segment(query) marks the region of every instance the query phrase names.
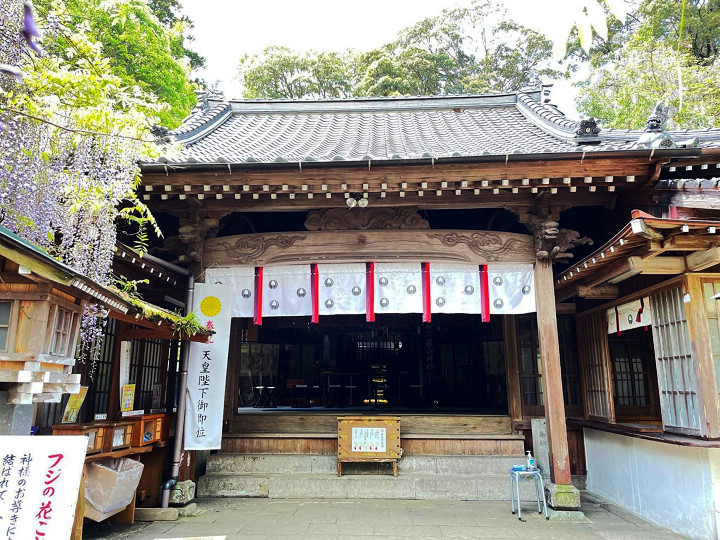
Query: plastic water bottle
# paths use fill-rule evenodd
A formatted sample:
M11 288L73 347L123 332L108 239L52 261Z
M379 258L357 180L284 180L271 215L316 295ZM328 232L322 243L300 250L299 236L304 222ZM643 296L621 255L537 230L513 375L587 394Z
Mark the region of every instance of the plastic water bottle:
M527 458L527 470L531 470L535 469L535 459L532 455L531 451L529 449L527 452L526 450Z

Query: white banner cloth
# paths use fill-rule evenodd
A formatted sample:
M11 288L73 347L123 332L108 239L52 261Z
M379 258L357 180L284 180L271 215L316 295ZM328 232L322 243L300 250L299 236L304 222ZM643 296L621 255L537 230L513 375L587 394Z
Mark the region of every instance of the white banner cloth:
M416 263L375 263L375 272L374 304L376 314L387 313L423 313L422 298L421 262Z
M536 304L534 284L534 273L532 264L513 267L488 267L488 286L490 301L490 314L523 314L536 312Z
M39 538L56 539L71 539L74 518L88 441L88 436L0 436L0 538L10 540L30 540Z
M254 267L238 267L236 268L212 268L206 270L206 283L229 286L233 288L232 307L232 317L254 317L255 271Z
M618 332L618 321L620 332L652 325L652 316L650 306L650 300L646 297L644 300L644 308L640 300L632 301L617 307L617 316L614 308L608 309L606 313L608 326L608 334L612 334Z
M430 263L430 271L431 307L432 313L452 313L481 314L481 297L479 265L466 265L435 263Z
M216 332L209 343L189 342L189 362L187 380L187 398L185 410L184 450L195 450L219 449L221 445L223 413L231 320L233 305L233 287L226 285L197 283L195 287L193 303L193 309L203 323L210 323Z
M363 262L355 264L318 264L318 283L319 315L348 314L364 314L366 310L366 266Z
M311 279L311 265L291 265L271 267L264 267L263 272L262 314L263 318L267 317L288 316L307 316L312 314Z

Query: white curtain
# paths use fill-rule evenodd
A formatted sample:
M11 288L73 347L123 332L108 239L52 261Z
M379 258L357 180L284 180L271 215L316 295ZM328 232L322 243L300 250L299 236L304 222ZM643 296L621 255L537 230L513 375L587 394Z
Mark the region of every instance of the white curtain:
M308 316L312 314L311 277L311 265L294 265L263 267L262 317L291 316Z
M470 265L435 263L430 262L431 309L433 313L452 313L481 314L482 299L481 298L480 277L478 265Z
M318 281L319 315L345 314L364 314L366 310L366 266L363 262L354 264L318 264Z
M423 313L422 296L421 263L375 263L375 272L374 304L376 314L387 313Z
M490 314L522 314L536 312L536 307L533 265L528 265L509 267L488 267L488 273L489 281L488 286L490 301Z
M232 317L253 317L254 313L255 281L255 269L252 267L238 267L234 268L212 268L206 270L206 283L213 284L231 286L233 291L232 298Z
M650 308L650 301L647 297L642 300L638 300L626 303L617 307L617 314L615 308L608 309L606 313L608 329L608 334L612 334L618 332L618 322L620 332L624 331L652 325L652 312Z

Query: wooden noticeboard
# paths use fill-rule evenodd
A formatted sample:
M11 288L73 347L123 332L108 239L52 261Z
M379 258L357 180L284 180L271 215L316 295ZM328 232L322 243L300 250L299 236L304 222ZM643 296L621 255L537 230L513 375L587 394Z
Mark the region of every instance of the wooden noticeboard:
M393 475L397 477L397 461L403 456L400 441L400 417L392 417L348 416L346 417L338 417L338 476L342 475L342 462L393 462Z

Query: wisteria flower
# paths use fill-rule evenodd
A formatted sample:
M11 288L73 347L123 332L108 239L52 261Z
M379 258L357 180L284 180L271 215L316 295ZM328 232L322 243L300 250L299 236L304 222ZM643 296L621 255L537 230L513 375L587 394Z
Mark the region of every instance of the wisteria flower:
M41 34L35 21L33 8L30 2L26 2L24 5L24 11L23 28L21 32L30 48L36 52L40 56L44 56L44 51L40 45L35 42L35 38L41 38Z

